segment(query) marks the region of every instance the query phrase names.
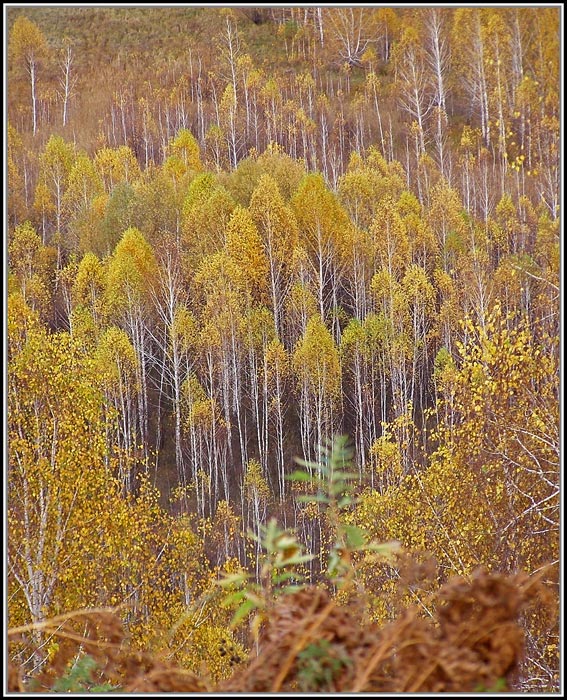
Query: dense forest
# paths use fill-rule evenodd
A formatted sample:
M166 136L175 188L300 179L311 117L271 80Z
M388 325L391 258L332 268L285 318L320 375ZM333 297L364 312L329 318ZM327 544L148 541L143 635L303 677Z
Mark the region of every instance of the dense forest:
M221 681L255 649L246 614L230 628L234 612L217 580L243 568L258 585L272 516L309 553L299 564L306 581L338 593L327 576L337 530L369 542L394 542L417 560L434 558L436 575L397 594L403 569L396 557L378 563L363 549L353 553L357 586L365 589L367 619L383 625L412 603L429 616L432 592L454 575L468 576L479 566L506 574L543 572L556 597L559 583L560 145L560 9L556 7L460 8L363 7L147 8L62 6L7 8L7 118L8 402L7 607L12 628L85 607L118 606L134 646L164 651L185 668ZM524 691L555 691L559 683L559 620L535 612L522 618L526 652L515 686ZM353 451L348 499L335 511L317 490L336 435L350 435ZM57 651L58 645L37 626L10 651L31 679Z

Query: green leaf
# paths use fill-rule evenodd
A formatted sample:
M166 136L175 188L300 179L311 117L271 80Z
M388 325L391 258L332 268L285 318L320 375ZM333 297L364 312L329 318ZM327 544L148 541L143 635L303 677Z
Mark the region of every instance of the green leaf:
M292 547L300 547L295 537L287 533L283 533L276 538L275 543L278 549L284 550L288 549Z
M287 571L283 571L283 572L273 575L272 578L273 583L278 584L286 580L294 578L298 578L298 574L291 572Z
M274 563L274 568L279 570L290 566L294 566L300 564L310 561L315 557L309 554L303 555L298 554L292 557L284 559L277 559Z
M345 481L349 481L354 480L359 478L359 474L351 472L344 472L336 469L333 473L333 480L339 481L339 479Z
M345 535L348 546L352 549L356 549L365 545L366 543L366 538L363 530L357 526L349 525L342 525L341 527Z
M365 549L379 555L385 556L389 556L394 552L399 550L401 546L400 542L396 541L390 541L383 543L371 542L367 544Z
M242 603L242 604L236 611L233 617L231 622L231 626L235 626L244 618L255 608L257 607L255 603L252 600L248 599Z
M296 585L291 585L285 586L280 589L280 593L283 594L293 594L298 592L304 589L306 585L300 584Z
M242 601L246 596L246 591L242 590L228 595L223 599L221 603L222 607L230 607L233 603Z
M305 554L303 555L297 555L292 558L285 561L285 565L294 564L299 564L308 562L314 559L314 555L310 554Z
M296 481L302 481L304 482L311 481L313 478L309 473L302 471L297 470L292 473L286 476L286 479Z
M89 688L89 692L93 693L112 692L120 689L119 686L114 686L109 683L105 683L101 685L92 686L94 687Z
M338 570L338 566L340 563L340 558L337 551L333 549L330 553L329 558L328 567L328 571L331 576L335 574Z
M321 467L320 463L308 461L296 457L294 461L301 466L308 467L309 469L313 469L315 470Z
M246 598L253 603L254 606L261 609L265 607L265 603L263 599L250 590L246 590Z
M228 574L224 576L224 578L218 581L218 585L224 588L235 584L241 584L249 578L249 574L245 572L242 572L234 574Z
M312 502L316 502L329 503L329 498L322 494L315 494L311 495L300 495L296 497L296 501L307 503Z

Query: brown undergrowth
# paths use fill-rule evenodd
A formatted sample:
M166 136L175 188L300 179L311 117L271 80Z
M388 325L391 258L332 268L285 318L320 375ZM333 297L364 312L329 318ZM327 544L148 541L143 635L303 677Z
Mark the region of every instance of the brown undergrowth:
M356 606L340 607L322 589L310 588L284 600L278 605L266 631L261 653L223 685L224 690L245 692L280 691L296 691L301 689L302 681L309 671L300 652L327 639L327 658L348 659L348 663L328 665L336 671L326 674L327 686L321 690L351 692L464 692L497 687L505 681L508 688L513 685L523 649L523 632L518 621L519 613L526 604L545 594L539 581L522 574L508 576L477 570L469 581L455 577L439 590L436 620L422 617L416 607L408 608L393 622L381 628L361 625ZM316 676L318 664L313 664L312 676Z
M538 576L495 574L479 568L469 579L453 578L438 591L435 618L423 618L417 607L407 608L391 623L382 627L364 623L363 607L356 600L340 605L321 587L308 587L292 595L282 596L259 639L259 653L237 669L231 678L215 687L195 675L151 654L132 650L126 642L123 627L116 610L104 609L76 612L40 623L8 631L9 642L14 645L29 644L38 632L51 639L53 651L32 684L24 682L17 667L9 662L8 691L51 690L55 681L68 671L70 662L82 653L90 655L97 663L95 683L107 682L125 692L286 692L309 691L332 692L471 692L494 689L513 689L523 653L524 635L519 620L521 612L531 604L549 603L550 595Z
M86 686L107 684L124 692L200 692L209 690L206 684L192 673L167 662L156 655L132 649L127 643L123 625L117 609L103 608L72 612L43 622L9 630L8 637L11 644L32 647L34 637L40 631L43 637L51 641L50 650L39 674L28 680L25 685L20 671L9 658L8 671L8 692L27 691L45 692L53 689L58 680L67 675L74 661L82 655L89 655L96 663L96 668L83 681Z

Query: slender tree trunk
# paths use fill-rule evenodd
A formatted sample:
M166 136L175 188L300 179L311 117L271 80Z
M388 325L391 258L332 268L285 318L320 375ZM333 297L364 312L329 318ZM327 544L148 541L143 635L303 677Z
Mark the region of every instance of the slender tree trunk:
M28 62L28 69L30 77L31 96L32 104L33 131L33 135L35 135L37 130L37 110L36 87L36 63L33 59Z

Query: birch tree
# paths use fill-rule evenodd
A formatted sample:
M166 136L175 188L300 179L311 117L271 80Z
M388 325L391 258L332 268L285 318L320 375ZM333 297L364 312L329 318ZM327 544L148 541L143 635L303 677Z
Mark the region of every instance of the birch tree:
M11 58L16 62L22 65L29 78L31 96L32 126L33 135L37 133L38 126L37 85L39 68L48 55L48 47L45 37L39 28L24 15L19 15L15 21L10 33L8 50Z

